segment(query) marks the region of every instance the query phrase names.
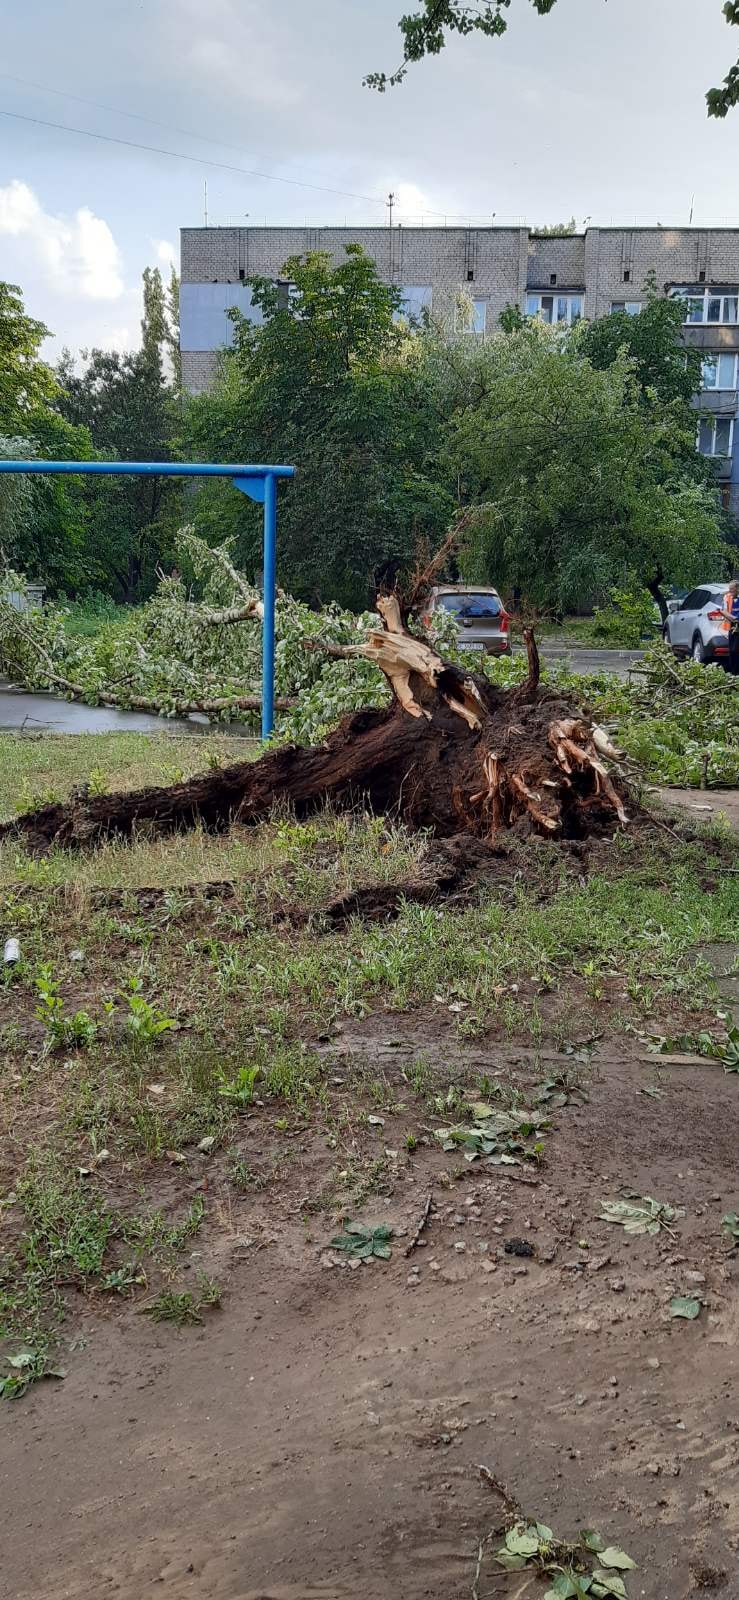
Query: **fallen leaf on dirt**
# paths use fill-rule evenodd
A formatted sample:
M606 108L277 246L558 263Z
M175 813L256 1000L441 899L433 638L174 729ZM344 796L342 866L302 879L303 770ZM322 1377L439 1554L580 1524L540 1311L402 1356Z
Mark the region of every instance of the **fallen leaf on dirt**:
M722 1231L728 1243L734 1248L739 1247L739 1214L735 1213L729 1213L724 1215L722 1222Z
M689 1320L694 1320L699 1316L701 1309L701 1302L693 1297L676 1295L671 1298L670 1305L670 1315L674 1318L683 1318Z
M580 1537L583 1544L589 1551L597 1553L603 1550L604 1546L604 1542L601 1536L594 1530L590 1529L586 1529L581 1531Z
M608 1596L618 1597L618 1600L628 1600L627 1593L623 1580L614 1573L610 1573L601 1568L595 1568L593 1575L593 1594L599 1595L603 1593Z
M617 1547L610 1547L599 1553L600 1565L605 1568L615 1568L619 1570L630 1570L636 1567L635 1561Z
M505 1544L508 1551L515 1555L527 1557L537 1553L539 1546L539 1536L535 1526L530 1527L518 1522L505 1536Z
M649 1195L635 1201L619 1200L603 1201L600 1219L623 1227L626 1232L633 1235L647 1234L656 1236L662 1227L671 1232L669 1224L684 1214L684 1210L656 1200Z

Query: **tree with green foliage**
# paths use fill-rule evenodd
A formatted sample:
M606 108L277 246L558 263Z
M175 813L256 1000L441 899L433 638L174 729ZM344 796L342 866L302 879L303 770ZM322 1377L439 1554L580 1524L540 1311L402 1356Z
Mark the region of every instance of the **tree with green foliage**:
M683 337L685 314L684 302L677 298L659 295L653 276L645 286L647 299L639 313L614 312L583 327L580 333L580 348L598 370L603 370L612 365L622 349L632 358L644 401L655 398L662 403L681 401L688 407L701 386L702 354L697 349L685 345Z
M96 349L84 354L85 365L79 374L66 351L59 368L60 409L67 422L88 429L100 454L110 460L171 460L176 419L172 390L164 367L172 335L160 269L146 269L143 276L143 308L141 348L127 354ZM89 578L91 586L102 589L127 602L140 600L153 589L157 565L171 556L174 531L181 519L182 489L178 482L159 477L92 478L87 485L88 518L91 532L89 547Z
M532 323L455 359L455 411L450 434L450 464L458 471L462 499L479 506L467 559L469 576L520 591L532 605L556 611L581 608L607 596L612 585L643 585L664 610L663 582L690 584L723 567L722 517L715 488L705 482L696 449L693 416L680 399L644 407L636 364L620 347L610 365L599 371L581 350L579 339Z
M15 434L24 432L29 417L37 407L51 404L57 398L58 386L53 371L40 357L40 347L50 333L43 323L29 316L25 310L21 291L17 286L0 281L0 433Z
M568 222L534 227L531 231L532 235L539 237L570 237L576 234L577 230L576 220L573 215Z
M423 0L418 10L402 15L398 25L403 36L403 58L398 68L389 75L384 72L372 72L364 79L365 84L382 92L402 82L409 66L427 56L438 55L445 46L448 36L455 33L464 36L477 33L489 38L501 37L508 29L508 20L505 14L510 8L511 0L473 0L472 4L463 0ZM708 90L706 97L709 116L723 118L739 101L739 62L730 69L721 87ZM728 24L739 26L739 0L726 0L721 9ZM537 13L543 16L551 13L558 0L529 0Z
M325 253L315 252L286 261L281 282L253 279L252 298L264 318L260 327L235 314L235 348L224 355L216 388L189 403L185 424L191 448L208 458L289 461L297 467L297 477L281 498L280 577L296 594L316 602L329 598L363 608L380 579L389 580L411 560L417 540L441 535L454 505L453 480L442 482L438 462L444 419L432 410L422 379L418 340L402 325L400 292L380 282L374 262L355 244L336 267ZM236 536L238 560L254 575L261 565L261 526L251 507L211 488L198 504L197 525L215 543L227 531Z
M60 413L62 394L56 373L40 357L41 344L50 334L45 325L27 314L19 287L0 282L0 455L7 459L89 459L94 452L87 428L69 426ZM1 479L0 488L0 543L6 560L52 590L84 582L85 517L79 480L21 476Z

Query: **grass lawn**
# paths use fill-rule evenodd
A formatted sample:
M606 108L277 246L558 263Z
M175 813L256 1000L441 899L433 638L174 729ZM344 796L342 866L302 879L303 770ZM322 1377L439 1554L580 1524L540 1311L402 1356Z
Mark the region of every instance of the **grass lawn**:
M48 1372L82 1362L74 1337L83 1318L90 1338L113 1316L124 1344L154 1322L200 1325L242 1303L229 1250L266 1249L273 1306L279 1305L297 1274L309 1285L307 1307L328 1279L317 1257L346 1218L409 1227L426 1191L464 1209L466 1185L503 1186L482 1226L500 1236L510 1194L521 1196L514 1230L537 1229L537 1207L557 1217L557 1185L579 1187L562 1259L609 1229L592 1221L605 1182L682 1200L685 1168L683 1094L701 1096L692 1079L678 1091L658 1064L642 1065L650 1037L725 1033L725 1015L701 947L737 937L739 877L723 870L735 857L735 841L724 831L652 828L578 847L510 838L467 898L423 906L406 902L392 920L326 922L328 904L361 885L415 880L422 873L430 841L382 818L326 813L306 823L283 815L257 828L102 846L91 855L34 859L9 842L0 853L0 924L21 941L22 962L0 973L0 1334L5 1346L5 1397L18 1397ZM127 735L0 740L0 813L84 781L111 787L169 782L208 763L245 758L255 746L232 738L184 739ZM581 1249L582 1273L548 1282L552 1327L581 1312L588 1249ZM718 1159L723 1104L732 1118L738 1080L711 1062L710 1116ZM674 1149L674 1171L655 1173L652 1152ZM612 1155L629 1125L638 1155ZM648 1119L661 1119L655 1145L638 1144ZM620 1273L621 1230L611 1228L607 1243ZM150 1319L131 1336L126 1318L140 1312ZM691 1098L694 1139L699 1140L700 1099ZM731 1178L710 1177L728 1204ZM394 1299L383 1315L402 1315Z

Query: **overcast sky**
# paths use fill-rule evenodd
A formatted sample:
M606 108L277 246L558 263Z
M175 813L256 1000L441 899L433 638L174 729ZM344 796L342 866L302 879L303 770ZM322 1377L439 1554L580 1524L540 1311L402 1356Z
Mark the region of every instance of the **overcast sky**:
M412 67L404 85L382 96L361 87L364 72L396 67L401 53L397 19L413 0L62 0L29 0L3 8L0 110L318 186L314 188L253 177L0 116L0 277L21 283L29 310L55 332L50 357L64 344L130 347L138 342L141 269L178 258L179 226L203 223L205 179L212 223L381 224L390 188L400 197L395 216L409 223L556 221L687 224L693 195L695 225L738 225L739 110L723 122L707 121L703 93L722 79L739 49L739 29L727 27L718 0L559 0L551 16L539 19L526 0L512 0L509 31L502 40L456 39L437 58Z

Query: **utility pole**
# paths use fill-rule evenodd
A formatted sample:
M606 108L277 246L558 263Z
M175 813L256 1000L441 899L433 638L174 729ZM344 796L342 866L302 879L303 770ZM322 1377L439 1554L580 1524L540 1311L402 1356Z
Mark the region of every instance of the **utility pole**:
M390 191L386 204L389 211L389 227L392 228L393 210L396 197L394 193Z

